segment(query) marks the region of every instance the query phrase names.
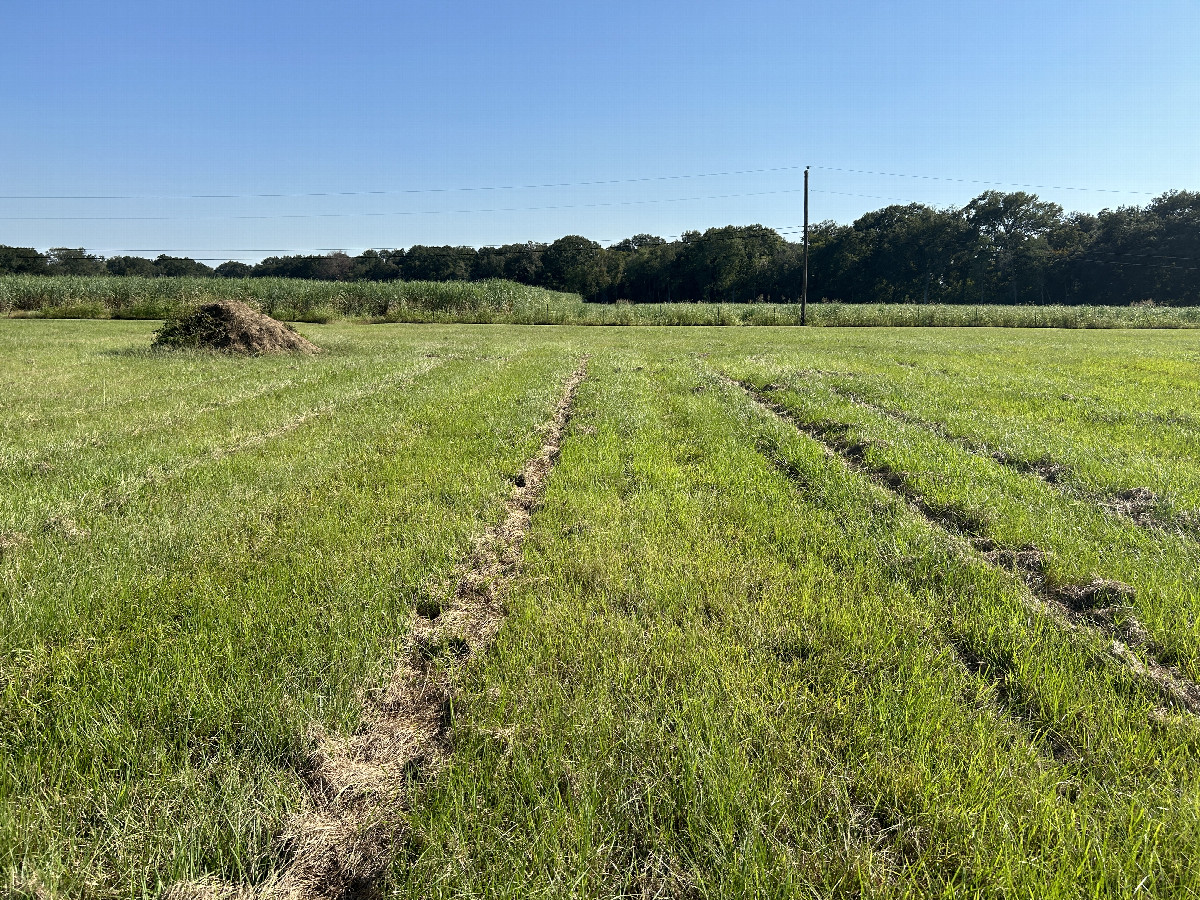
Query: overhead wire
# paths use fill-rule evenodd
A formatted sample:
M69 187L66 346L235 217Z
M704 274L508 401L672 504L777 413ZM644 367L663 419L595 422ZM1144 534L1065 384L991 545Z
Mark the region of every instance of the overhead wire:
M623 201L609 201L580 204L562 204L522 207L504 207L477 209L334 213L310 213L251 215L202 216L0 216L0 221L208 221L381 217L418 215L443 215L538 211L644 205L658 203L674 203L801 193L804 188L793 188L780 190L723 194L678 198L659 198Z
M765 174L804 169L802 165L703 173L647 176L633 178L543 183L537 184L395 189L390 190L330 191L283 193L186 194L174 195L0 195L0 199L18 200L140 200L163 199L175 200L190 199L247 199L401 195L412 194L499 191L627 184L718 177L728 177L752 174Z
M249 221L285 219L379 218L397 216L450 215L602 208L795 194L802 192L802 187L776 190L718 194L685 197L561 204L446 210L413 210L324 213L292 213L201 216L0 216L0 221ZM800 171L808 166L794 165L718 172L648 176L633 178L484 186L421 188L360 191L330 191L283 193L149 195L118 194L42 195L0 195L0 200L130 200L342 197L496 191L629 184ZM1146 191L1031 184L814 165L815 170L869 176L907 178L955 183L1124 194L1149 195ZM310 255L345 251L336 248L322 248L303 254L293 250L246 248L227 250L232 254L255 253ZM894 197L814 188L810 193L856 197L902 203L922 202ZM1197 261L1190 257L1176 257L1159 254L1143 254L1123 257ZM121 254L188 252L181 250L124 250ZM774 229L781 234L793 234L799 225ZM228 257L189 257L206 263Z
M1154 192L1115 188L1050 185L910 173L893 172L821 165L789 165L783 166L698 173L687 173L623 178L519 184L336 191L167 194L0 194L0 200L179 200L202 199L265 199L364 196L395 196L417 194L501 191L618 185L799 171L808 168L824 171L863 175L941 181L953 183L1016 187L1044 190L1060 190L1153 196Z
M885 177L895 177L969 184L989 185L1000 187L1016 187L1043 190L1060 190L1153 196L1155 192L1110 188L1081 187L1058 185L1047 185L974 179L905 173L888 172L838 167L813 165L812 169Z

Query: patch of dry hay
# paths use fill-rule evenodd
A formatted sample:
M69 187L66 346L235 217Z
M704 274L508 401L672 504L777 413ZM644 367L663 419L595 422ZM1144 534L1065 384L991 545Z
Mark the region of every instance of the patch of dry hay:
M207 349L240 354L256 354L278 352L318 353L320 349L285 324L253 309L240 301L227 300L200 305L166 322L156 334L153 347L167 349Z

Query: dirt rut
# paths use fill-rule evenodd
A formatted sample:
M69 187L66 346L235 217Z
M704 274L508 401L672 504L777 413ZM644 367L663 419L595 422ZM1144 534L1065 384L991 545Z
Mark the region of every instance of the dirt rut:
M373 897L397 839L403 836L410 786L436 776L451 750L450 708L455 670L493 639L503 619L502 599L519 566L521 546L558 456L578 387L586 375L586 357L567 381L538 453L529 459L518 477L503 520L475 541L470 555L457 569L442 599L418 603L410 633L408 650L386 686L369 698L362 725L354 736L341 740L315 732L307 780L311 797L309 809L289 822L279 840L284 865L261 884L239 885L213 880L176 884L166 894L168 900L346 900Z
M1053 615L1065 629L1082 633L1097 632L1104 634L1110 642L1108 649L1110 655L1129 667L1135 674L1150 681L1177 706L1200 716L1200 686L1178 670L1156 659L1153 639L1132 613L1133 588L1120 582L1098 578L1083 584L1054 587L1045 584L1043 555L1034 547L1011 549L1000 548L986 538L974 538L971 543L975 550L992 565L1008 570L1021 577L1042 609Z
M1090 584L1056 588L1048 586L1043 577L1041 553L1034 548L1003 549L984 537L978 524L956 510L946 510L929 504L890 470L873 468L866 463L862 445L847 441L834 425L813 425L797 419L791 411L752 385L718 373L720 380L747 393L757 404L818 442L827 456L838 459L850 469L861 474L900 499L933 526L952 534L963 555L982 559L996 567L1015 572L1027 584L1031 601L1042 611L1052 615L1065 630L1082 635L1101 634L1109 640L1108 655L1154 685L1163 697L1194 715L1200 715L1200 686L1177 670L1158 661L1153 654L1153 643L1133 617L1118 610L1119 604L1105 605L1097 600L1131 597L1133 590L1127 586L1098 579Z
M1068 466L1047 457L1031 460L1000 450L994 450L965 436L952 433L946 426L870 400L850 390L834 385L826 385L831 392L863 409L900 423L924 430L974 455L987 458L1015 472L1036 477L1071 499L1095 505L1144 529L1184 534L1194 539L1200 539L1200 529L1190 517L1166 512L1162 498L1146 487L1135 487L1110 493L1082 488ZM778 389L777 384L768 388Z

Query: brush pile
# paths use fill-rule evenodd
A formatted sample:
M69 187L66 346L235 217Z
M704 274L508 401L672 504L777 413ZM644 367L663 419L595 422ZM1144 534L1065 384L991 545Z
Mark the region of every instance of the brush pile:
M257 354L279 352L317 353L319 348L297 333L289 326L253 309L241 301L226 300L196 306L166 321L155 337L153 347L167 349L207 349L240 354Z

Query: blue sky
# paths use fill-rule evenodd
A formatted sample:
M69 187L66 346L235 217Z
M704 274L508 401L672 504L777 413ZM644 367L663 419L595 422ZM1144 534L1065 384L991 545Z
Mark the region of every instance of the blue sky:
M846 221L891 202L962 204L986 188L1038 184L1037 194L1079 211L1142 202L1169 188L1200 188L1200 3L1187 2L768 2L714 3L304 2L104 3L10 0L3 5L0 243L254 260L273 253L450 243L480 245L582 234L605 242L643 231L668 236L722 224L797 225L801 220L802 165L813 165L812 218ZM135 199L10 199L16 195L115 195Z

